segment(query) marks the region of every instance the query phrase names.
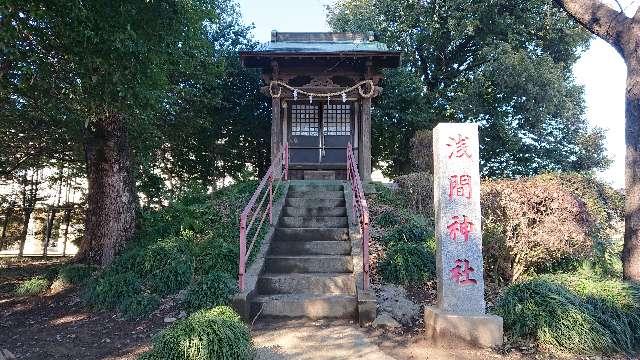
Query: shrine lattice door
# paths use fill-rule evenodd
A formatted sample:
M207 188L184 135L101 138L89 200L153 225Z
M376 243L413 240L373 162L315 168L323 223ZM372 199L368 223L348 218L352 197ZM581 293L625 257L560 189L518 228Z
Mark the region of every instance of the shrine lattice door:
M352 139L354 125L353 116L353 107L351 103L323 103L305 104L300 102L292 104L289 112L288 137L290 152L290 164L305 164L340 165L346 163L346 146Z

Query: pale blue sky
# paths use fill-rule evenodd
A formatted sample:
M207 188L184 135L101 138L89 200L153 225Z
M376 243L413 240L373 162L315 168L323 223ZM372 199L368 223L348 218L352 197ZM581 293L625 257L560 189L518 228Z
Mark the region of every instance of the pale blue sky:
M618 188L624 187L624 103L626 68L621 58L610 46L600 39L594 39L590 47L574 67L574 72L577 82L585 86L585 98L587 106L587 116L591 124L607 129L607 150L614 163L609 169L599 174L600 178ZM282 31L329 31L325 19L325 5L333 3L333 0L239 0L244 21L255 25L254 36L259 41L269 41L271 29ZM638 1L630 0L620 0L626 12L632 16L638 6Z

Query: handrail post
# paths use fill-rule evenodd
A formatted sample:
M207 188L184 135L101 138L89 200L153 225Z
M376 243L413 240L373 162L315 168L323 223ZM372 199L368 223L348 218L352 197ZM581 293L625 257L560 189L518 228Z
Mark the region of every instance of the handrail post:
M288 143L285 143L284 151L283 156L284 154L284 159L285 167L284 174L285 181L288 180L289 161L289 150Z
M246 258L246 218L243 212L240 216L240 243L239 266L239 274L238 285L241 292L244 290L244 278L246 261L245 256Z
M269 178L269 216L270 224L273 225L273 174L271 174Z
M363 234L363 280L363 286L364 290L368 290L369 286L369 239L369 225L368 210L366 204L362 204L363 211L362 212L362 222L363 226L362 230ZM363 199L360 201L365 202L365 200Z

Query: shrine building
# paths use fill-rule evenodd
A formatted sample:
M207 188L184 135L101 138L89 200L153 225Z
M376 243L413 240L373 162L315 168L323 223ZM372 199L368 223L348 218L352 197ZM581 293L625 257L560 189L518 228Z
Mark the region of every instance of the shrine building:
M400 66L400 52L388 49L386 45L377 41L373 33L340 33L278 32L273 30L270 41L259 46L255 50L241 52L240 57L243 65L248 68L260 68L264 83L263 92L272 98L271 158L274 164L285 144L289 146L289 179L346 179L346 147L351 144L358 161L359 174L364 182L369 181L371 177L371 99L381 94L382 69Z

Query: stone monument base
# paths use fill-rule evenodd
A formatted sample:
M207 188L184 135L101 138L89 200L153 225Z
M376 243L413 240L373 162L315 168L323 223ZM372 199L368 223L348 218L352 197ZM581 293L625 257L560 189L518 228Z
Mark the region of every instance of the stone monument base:
M433 307L426 307L424 315L425 331L425 335L428 341L436 346L458 346L463 345L475 347L493 347L502 345L503 341L503 318L493 315L471 315L451 313L444 312L437 308Z

